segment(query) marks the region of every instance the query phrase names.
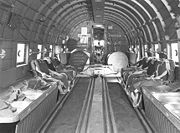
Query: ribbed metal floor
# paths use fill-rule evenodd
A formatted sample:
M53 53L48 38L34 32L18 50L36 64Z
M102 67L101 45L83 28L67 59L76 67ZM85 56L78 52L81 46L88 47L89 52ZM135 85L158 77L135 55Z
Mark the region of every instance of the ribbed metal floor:
M113 115L115 127L116 128L118 133L144 133L146 132L141 122L136 114L136 113L130 104L126 95L124 91L118 83L107 83L107 93L109 98L111 102L105 103L107 104L105 105L110 104L110 111L108 108L107 113L110 112L110 114L106 115L104 110L105 110L104 100L103 93L106 87L103 86L101 81L99 77L95 81L93 96L90 97L95 100L91 100L90 105L90 113L86 113L89 114L87 130L83 130L88 132L89 133L93 133L96 131L104 133L110 133L111 130L107 129L108 125L105 121L111 118L104 118L106 117L110 117L107 115ZM90 84L89 80L86 78L81 78L77 85L75 87L73 92L68 99L63 107L59 112L52 123L51 124L46 131L46 133L73 133L77 131L78 122L81 117L83 105L85 99L87 94L86 93L88 89L88 84ZM113 121L113 119L111 119L108 123ZM110 123L110 125L114 125L112 124ZM111 128L113 127L108 127Z
M108 83L108 85L110 96L112 103L112 107L114 112L117 129L119 133L144 133L146 132L139 119L136 114L136 113L130 104L126 95L122 87L117 83Z
M89 78L81 78L75 86L75 87L72 93L67 100L65 104L62 108L58 113L55 118L49 126L47 130L46 129L46 133L74 133L78 122L79 116L81 112L82 107L85 96L88 86L89 82Z

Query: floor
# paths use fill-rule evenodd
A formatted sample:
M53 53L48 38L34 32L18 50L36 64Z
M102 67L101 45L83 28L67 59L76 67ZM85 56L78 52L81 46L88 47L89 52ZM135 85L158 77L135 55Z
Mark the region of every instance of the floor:
M64 107L60 110L59 115L58 113L54 120L49 127L47 131L47 133L74 133L77 125L79 116L81 112L82 107L86 92L86 88L88 87L89 80L87 79L80 79L80 81L78 81L78 83L75 87L72 93L66 102Z
M145 131L136 114L129 102L125 93L122 87L117 83L108 83L108 86L111 99L112 106L114 113L116 123L118 132L121 133L145 133Z
M70 96L65 104L49 127L47 131L47 133L74 133L76 128L81 111L86 93L86 91L88 87L89 80L88 79L84 79L82 78L75 87L74 90ZM142 125L135 112L130 104L124 91L121 86L117 83L112 83L108 83L110 97L112 105L113 112L118 133L145 133L145 131ZM91 113L89 121L90 128L89 133L99 133L104 132L103 124L102 97L102 92L101 87L97 87L100 81L96 81L95 88L93 96L93 100L92 104Z

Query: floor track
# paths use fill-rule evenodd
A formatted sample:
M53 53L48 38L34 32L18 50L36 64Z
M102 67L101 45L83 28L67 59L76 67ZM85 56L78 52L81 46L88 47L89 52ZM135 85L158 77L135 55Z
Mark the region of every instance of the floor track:
M98 77L84 78L86 77L80 78L71 95L65 103L65 104L55 111L56 113L48 126L47 125L48 129L43 131L49 133L145 133L148 131L144 127L142 122L136 112L131 105L126 94L121 86L117 83L113 83L107 82L106 78L99 76ZM70 113L70 116L67 114Z

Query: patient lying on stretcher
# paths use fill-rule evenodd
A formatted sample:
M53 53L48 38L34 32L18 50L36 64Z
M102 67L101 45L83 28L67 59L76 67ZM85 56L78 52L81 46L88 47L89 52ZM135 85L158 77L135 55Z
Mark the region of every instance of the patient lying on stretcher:
M68 78L66 74L64 73L60 74L62 73L58 73L49 69L45 61L41 59L37 60L35 60L31 62L31 66L34 66L31 68L33 68L37 76L41 77L44 80L48 82L56 82L59 90L61 94L65 94L69 91L69 87L70 87L68 82Z
M51 85L46 82L39 77L37 77L35 78L29 79L22 82L20 82L15 85L11 86L3 92L2 93L0 96L0 113L7 112L11 111L12 113L15 112L19 111L14 105L18 104L18 108L20 105L22 109L23 107L24 106L28 106L32 101L36 100L39 96L43 94L43 90L44 90L48 89ZM21 104L19 104L20 102ZM23 105L21 105L22 103Z
M136 107L138 106L141 100L141 90L143 86L147 87L151 87L153 89L154 87L162 85L168 83L169 79L168 81L168 77L170 74L170 64L168 60L166 59L162 59L162 60L161 64L159 64L156 72L156 76L147 77L140 81L135 83L132 88L131 92L131 96L133 100L133 106Z

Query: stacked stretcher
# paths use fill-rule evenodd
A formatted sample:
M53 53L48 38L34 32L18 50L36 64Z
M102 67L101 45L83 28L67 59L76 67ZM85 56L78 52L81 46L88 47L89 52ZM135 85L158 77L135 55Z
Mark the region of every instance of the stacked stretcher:
M71 89L74 85L75 78L77 73L77 71L81 71L81 67L83 68L88 58L82 51L77 51L79 52L74 53L72 57L70 66L67 67L66 65L62 64L55 58L51 58L51 60L49 63L49 58L45 60L40 59L38 60L33 60L30 62L31 70L32 74L33 72L33 77L29 77L28 79L20 81L15 83L9 87L0 90L0 131L4 133L34 133L39 131L41 127L51 114L56 107L59 100L64 96L60 95L60 89ZM83 60L75 58L73 57L78 57L82 55ZM51 68L54 69L55 70L51 70Z
M150 89L146 88L143 88L143 94L144 110L146 115L150 121L151 123L159 133L179 133L180 131L180 97L179 99L180 93L175 92L171 92L161 93L157 92L155 93L148 90Z
M56 105L58 94L58 90L55 83L48 84L44 84L46 83L40 79L36 78L30 78L30 79L22 81L2 90L0 98L0 104L2 105L0 109L0 131L7 133L16 133L14 132L23 133L31 133L37 131L37 130L41 125L45 119L47 119L48 115Z
M158 132L167 133L174 132L172 133L180 132L180 98L179 87L180 83L179 82L175 80L174 76L175 66L172 60L165 59L159 60L158 60L154 58L145 58L141 60L142 64L140 63L135 66L130 67L122 70L123 83L124 89L131 100L133 106L140 109L144 111L145 115L147 116L151 123L155 128ZM152 66L150 70L148 68L151 64L151 63L155 61L157 61L157 65L151 74L150 73L152 69Z

